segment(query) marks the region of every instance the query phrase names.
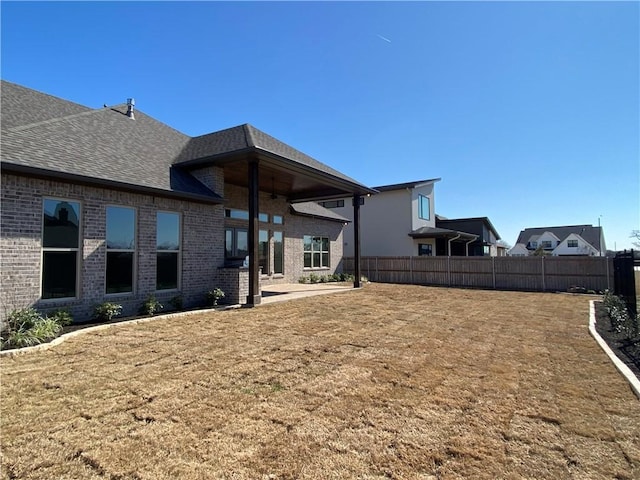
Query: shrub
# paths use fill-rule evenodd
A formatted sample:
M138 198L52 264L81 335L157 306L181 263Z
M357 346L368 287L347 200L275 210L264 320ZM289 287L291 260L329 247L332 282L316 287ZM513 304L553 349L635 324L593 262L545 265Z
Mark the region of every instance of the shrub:
M62 327L70 325L73 323L73 318L71 314L68 310L64 309L59 309L46 316L57 322Z
M154 295L150 295L140 308L140 313L152 316L164 308L164 306L158 301Z
M33 308L16 309L9 313L6 323L6 327L2 337L2 348L19 348L31 346L39 344L55 338L62 329L62 325L57 321L56 316L44 317Z
M314 284L319 282L320 281L320 277L316 274L315 273L311 273L309 276L309 279L310 283Z
M206 297L208 305L213 306L217 306L219 300L225 297L225 293L219 288L215 288L207 292Z
M112 319L120 314L122 310L122 306L118 304L110 302L104 302L94 307L94 312L93 319L103 322L112 320Z
M638 327L637 320L630 315L623 299L606 290L603 299L603 304L610 318L612 327L615 332L623 333L629 338L633 337L638 335Z
M298 282L302 284L306 284L309 283L309 278L304 276L303 276L299 278Z
M177 295L172 298L171 298L169 302L173 307L174 309L178 310L182 310L183 308L183 298L181 295Z

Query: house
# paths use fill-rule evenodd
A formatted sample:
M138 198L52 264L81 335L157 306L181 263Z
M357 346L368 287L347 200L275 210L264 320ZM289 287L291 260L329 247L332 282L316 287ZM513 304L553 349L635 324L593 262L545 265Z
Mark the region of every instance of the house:
M498 241L501 237L498 233L488 217L477 217L471 218L449 219L436 215L436 227L449 229L463 232L475 235L475 239L463 245L460 243L452 243L451 256L499 256L499 248ZM447 250L447 246L445 241L441 239L436 242L436 247L437 255L446 255Z
M207 291L218 286L227 293L226 300L252 306L261 302L260 284L296 282L305 273L329 274L341 271L346 218L317 204L319 200L338 196L354 198L358 211L360 198L375 191L248 124L196 137L188 136L138 110L131 99L125 104L94 109L5 81L0 82L2 99L0 251L3 311L31 305L44 311L68 307L77 320L89 319L94 305L107 301L121 303L124 314L132 314L152 294L163 303L180 296L185 307L200 305Z
M515 246L508 251L509 256L525 256L534 254L544 254L556 256L605 256L606 246L602 227L596 227L589 225L575 225L573 226L541 227L524 229L520 232Z
M423 256L449 255L455 252L466 252L469 244L479 239L479 235L461 230L436 225L438 221L435 213L434 186L441 178L436 178L410 182L372 187L378 194L362 198L363 204L360 210L359 224L362 238L360 254L364 256ZM350 199L342 198L319 202L321 206L335 211L342 216L354 221ZM344 256L355 256L355 248L351 242L352 230L357 222L353 221L345 227Z

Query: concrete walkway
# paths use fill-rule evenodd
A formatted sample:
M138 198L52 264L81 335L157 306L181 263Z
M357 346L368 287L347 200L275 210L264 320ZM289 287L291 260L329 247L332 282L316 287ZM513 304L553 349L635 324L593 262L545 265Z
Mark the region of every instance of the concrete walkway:
M262 297L261 304L266 304L283 301L312 296L335 293L347 292L354 289L353 284L345 283L327 283L323 284L287 284L267 285L261 287Z

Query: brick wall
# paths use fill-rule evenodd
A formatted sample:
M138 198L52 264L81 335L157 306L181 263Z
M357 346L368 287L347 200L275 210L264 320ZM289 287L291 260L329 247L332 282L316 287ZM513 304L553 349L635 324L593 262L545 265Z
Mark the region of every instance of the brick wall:
M72 184L58 181L30 178L2 173L2 182L0 222L0 279L2 290L0 306L2 319L8 310L31 305L43 311L69 307L77 321L90 319L94 305L108 300L124 305L123 314L133 315L149 295L154 294L168 308L168 300L177 295L182 295L186 307L205 303L205 292L219 284L218 270L224 263L224 232L221 220L224 214L223 205L210 205ZM81 205L81 218L82 257L80 268L78 298L73 300L40 300L41 263L42 211L43 199L47 197L78 201ZM136 271L133 294L105 295L106 229L106 209L108 205L132 207L136 209L137 226ZM180 213L182 224L181 285L179 291L156 292L156 213L160 210Z
M289 204L284 197L272 198L268 192L261 192L259 198L259 212L269 214L270 223L260 223L259 229L269 229L269 258L273 260L274 244L271 232L276 231L284 231L284 275L273 275L271 271L263 272L261 279L263 285L279 283L297 283L301 276L308 276L312 271L320 275L326 275L342 271L343 241L343 223L296 215L291 213ZM324 236L330 239L330 268L309 270L304 268L303 245L303 235ZM233 208L243 210L248 210L248 189L232 185L225 185L225 208ZM225 226L247 228L247 221L225 218ZM273 214L284 216L284 225L276 225L271 222Z
M222 171L215 167L197 170L197 178L218 193L224 192L227 205L208 205L179 200L2 173L0 225L0 280L1 284L0 319L11 309L32 306L44 311L69 307L77 321L89 320L95 305L107 301L123 304L123 315L133 315L152 293L168 308L171 297L182 294L185 307L204 304L206 292L217 286L226 291L224 302L243 303L248 293L248 272L226 272L224 265L224 226L247 227L247 221L224 219L224 208L247 209L247 188L221 184ZM81 203L81 257L78 292L78 298L71 300L40 300L41 274L42 207L44 198L49 197L76 201ZM320 276L342 271L343 223L293 215L285 198L280 197L273 199L269 193L260 193L260 211L270 215L270 223L261 223L259 228L284 232L284 275L275 275L268 269L261 278L261 283L296 283L300 277L312 271L303 267L303 235L325 236L330 239L330 268L312 270ZM105 295L106 244L106 209L109 205L135 208L137 222L136 269L133 294ZM158 211L179 212L182 220L181 285L179 291L156 292L156 215ZM284 216L284 225L272 224L273 214ZM273 259L274 245L270 234L269 259Z

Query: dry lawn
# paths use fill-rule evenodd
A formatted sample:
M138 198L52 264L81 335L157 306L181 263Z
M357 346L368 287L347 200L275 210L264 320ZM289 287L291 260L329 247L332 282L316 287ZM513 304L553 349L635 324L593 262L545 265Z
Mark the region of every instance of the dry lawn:
M640 403L588 333L588 300L581 296L482 291L371 284L361 290L225 312L213 312L110 329L74 338L50 350L1 359L2 478L39 479L342 479L349 478L456 479L625 479L640 478Z

